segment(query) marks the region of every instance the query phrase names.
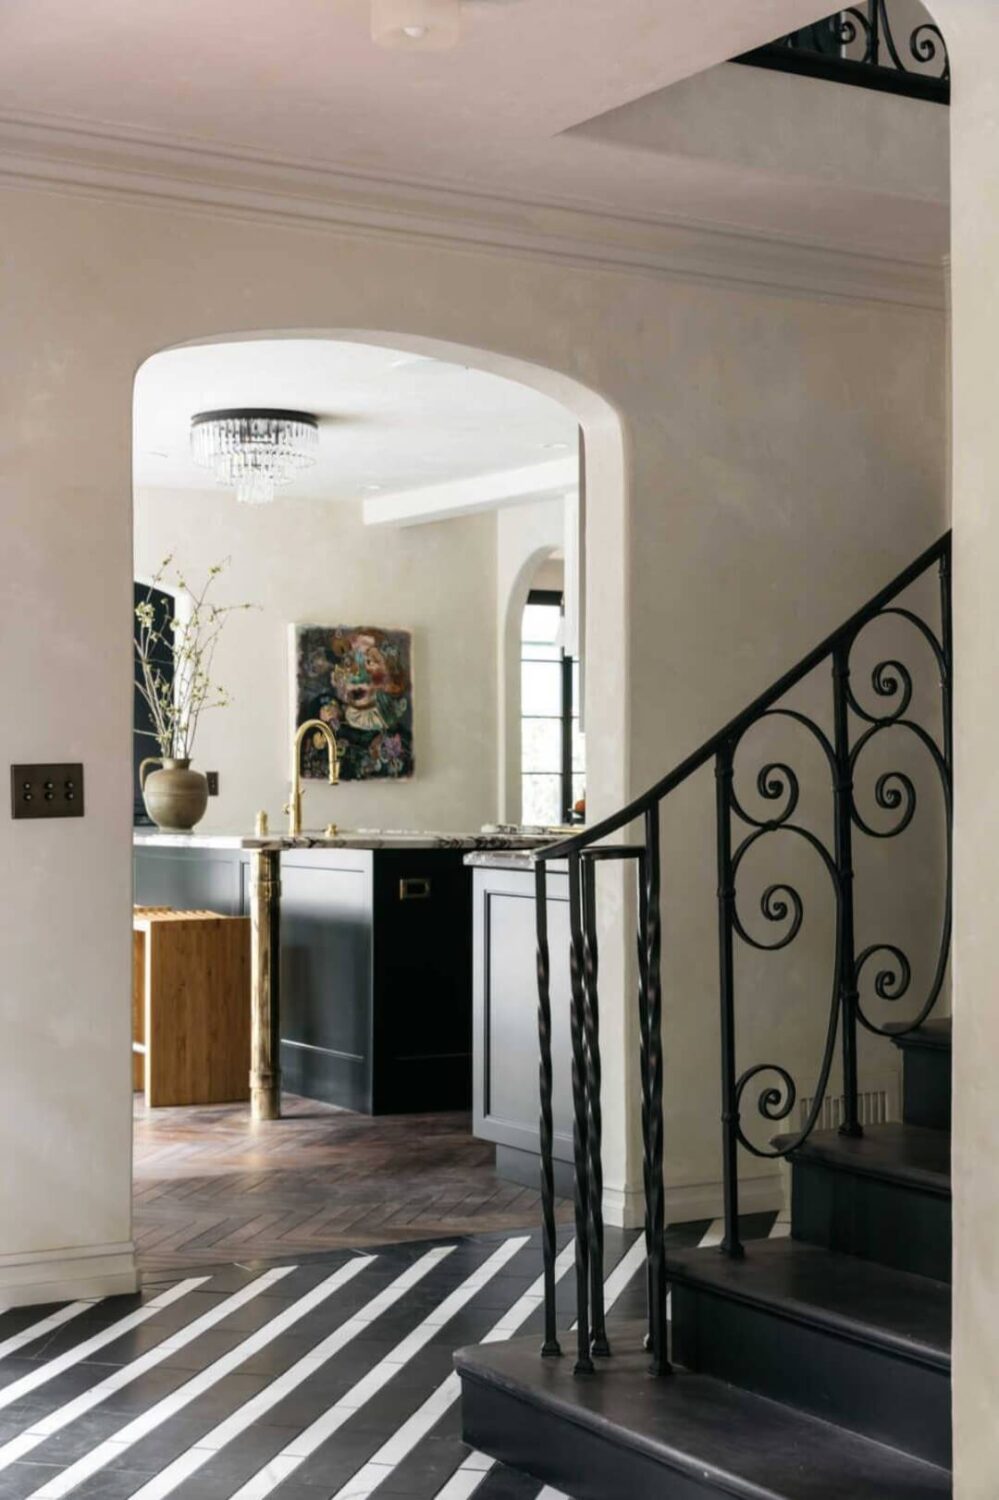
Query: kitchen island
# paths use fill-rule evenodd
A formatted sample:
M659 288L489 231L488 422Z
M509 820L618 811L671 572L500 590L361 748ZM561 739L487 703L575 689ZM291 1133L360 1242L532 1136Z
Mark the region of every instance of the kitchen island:
M446 834L367 831L291 835L175 834L135 830L135 899L138 905L208 909L253 920L251 1110L255 1119L279 1117L282 1080L295 1093L372 1114L468 1108L471 1096L472 916L471 873L463 864L469 852L526 850L551 839L525 833Z
M534 863L529 850L496 849L471 851L464 857L473 877L473 1127L474 1135L494 1144L498 1175L536 1189L539 1179L539 1056ZM572 1118L569 948L570 944L568 872L564 861L548 865L547 889L552 1025L554 1160L556 1191L567 1198L573 1195L573 1122Z

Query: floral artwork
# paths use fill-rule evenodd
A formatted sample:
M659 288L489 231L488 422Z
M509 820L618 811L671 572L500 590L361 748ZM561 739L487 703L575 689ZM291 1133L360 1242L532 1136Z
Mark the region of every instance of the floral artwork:
M404 779L414 775L411 637L409 631L364 627L298 626L294 628L294 697L295 727L312 718L326 722L334 732L340 756L341 780ZM326 777L328 770L326 746L317 734L315 745L308 736L302 752L302 777L317 779Z

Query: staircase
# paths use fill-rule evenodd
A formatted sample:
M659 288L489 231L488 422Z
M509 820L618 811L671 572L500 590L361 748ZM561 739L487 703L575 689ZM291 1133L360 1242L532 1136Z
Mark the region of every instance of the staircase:
M463 1436L474 1447L578 1500L939 1500L950 1495L951 1021L936 1015L949 953L949 839L944 876L948 897L935 973L908 1019L877 1020L872 997L891 1004L909 992L913 971L895 941L856 952L853 836L896 837L916 814L916 790L910 775L882 770L873 799L890 823L875 829L861 809L855 784L864 747L880 732L914 734L939 773L949 821L951 748L948 544L946 537L687 762L616 818L543 854L538 863L538 947L542 1168L547 1289L543 1351L534 1337L462 1350L454 1357L462 1388ZM664 1242L662 1009L671 1002L660 990L659 807L672 788L713 758L716 772L725 1237L721 1246L666 1254ZM836 904L837 942L830 1023L815 1101L801 1131L774 1135L764 1149L747 1134L740 1111L747 1086L769 1073L779 1081L758 1098L763 1120L787 1121L797 1098L791 1074L773 1062L738 1070L738 942L778 951L792 943L801 925L801 900L790 885L770 886L759 899L762 916L782 927L778 940L756 943L738 916L735 888L743 851L760 838L791 833L822 843ZM602 860L631 860L638 869L642 1105L647 1212L648 1320L605 1325L602 1288L600 1057L594 868ZM565 1358L556 1322L551 1167L551 1072L545 867L555 857L569 861L576 1178L576 1359ZM828 844L793 821L800 788L788 762L771 762L758 772L758 796L779 806L755 817L734 792L734 762L746 729L766 715L781 715L821 736L829 764L833 837ZM862 630L885 613L910 625L930 647L942 692L936 730L912 719L913 676L900 661L878 662L871 677L875 694L891 700L886 712L872 714L850 686L850 658ZM791 1176L791 1236L742 1244L738 1208L738 1148L787 1161ZM857 1026L884 1037L902 1053L901 1121L860 1126ZM833 665L832 733L780 703L795 685L826 660ZM901 597L933 567L941 572L940 620L934 628ZM816 1129L839 1043L845 1122L838 1132ZM641 817L645 835L637 845L604 841Z

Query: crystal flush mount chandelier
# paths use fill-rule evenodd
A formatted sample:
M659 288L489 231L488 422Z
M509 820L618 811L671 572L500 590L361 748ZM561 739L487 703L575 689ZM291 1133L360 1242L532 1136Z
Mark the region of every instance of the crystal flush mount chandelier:
M455 46L460 37L461 17L461 0L372 0L371 19L373 40L384 47L411 50L442 50Z
M254 408L241 408L201 412L191 420L191 455L197 464L212 471L218 484L235 490L237 500L251 505L273 502L276 487L287 485L298 471L313 465L318 444L318 422L316 416L298 411Z

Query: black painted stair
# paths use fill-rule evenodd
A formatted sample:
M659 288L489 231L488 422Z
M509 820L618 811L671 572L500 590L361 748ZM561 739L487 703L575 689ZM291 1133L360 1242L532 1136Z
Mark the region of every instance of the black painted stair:
M712 1246L674 1254L667 1265L672 1291L672 1376L652 1378L638 1325L611 1325L612 1358L598 1360L594 1376L575 1376L571 1357L542 1360L536 1337L459 1352L465 1441L580 1500L925 1500L952 1495L950 1464L950 1022L942 1020L893 1038L903 1053L903 1122L869 1127L858 1137L818 1131L791 1152L791 1238L749 1242L740 1260Z
M737 1261L717 1251L691 1251L669 1259L669 1274L673 1289L673 1358L686 1368L700 1371L836 1423L942 1466L950 1463L950 1288L941 1282L893 1270L807 1244L785 1239L749 1243L745 1257Z
M717 1380L682 1371L661 1379L651 1379L638 1325L617 1327L614 1356L588 1378L573 1376L571 1359L540 1360L536 1337L461 1350L455 1360L462 1383L463 1439L578 1500L887 1500L947 1500L951 1493L951 1475L945 1470Z
M952 1025L950 1017L927 1021L913 1032L895 1034L895 1043L903 1053L903 1118L911 1124L939 1130L950 1131L952 1094L951 1075L951 1055Z
M804 1145L792 1152L792 1220L794 1236L813 1244L947 1282L951 1274L950 1133L904 1123L867 1126L862 1137L852 1138L833 1131L814 1132Z

